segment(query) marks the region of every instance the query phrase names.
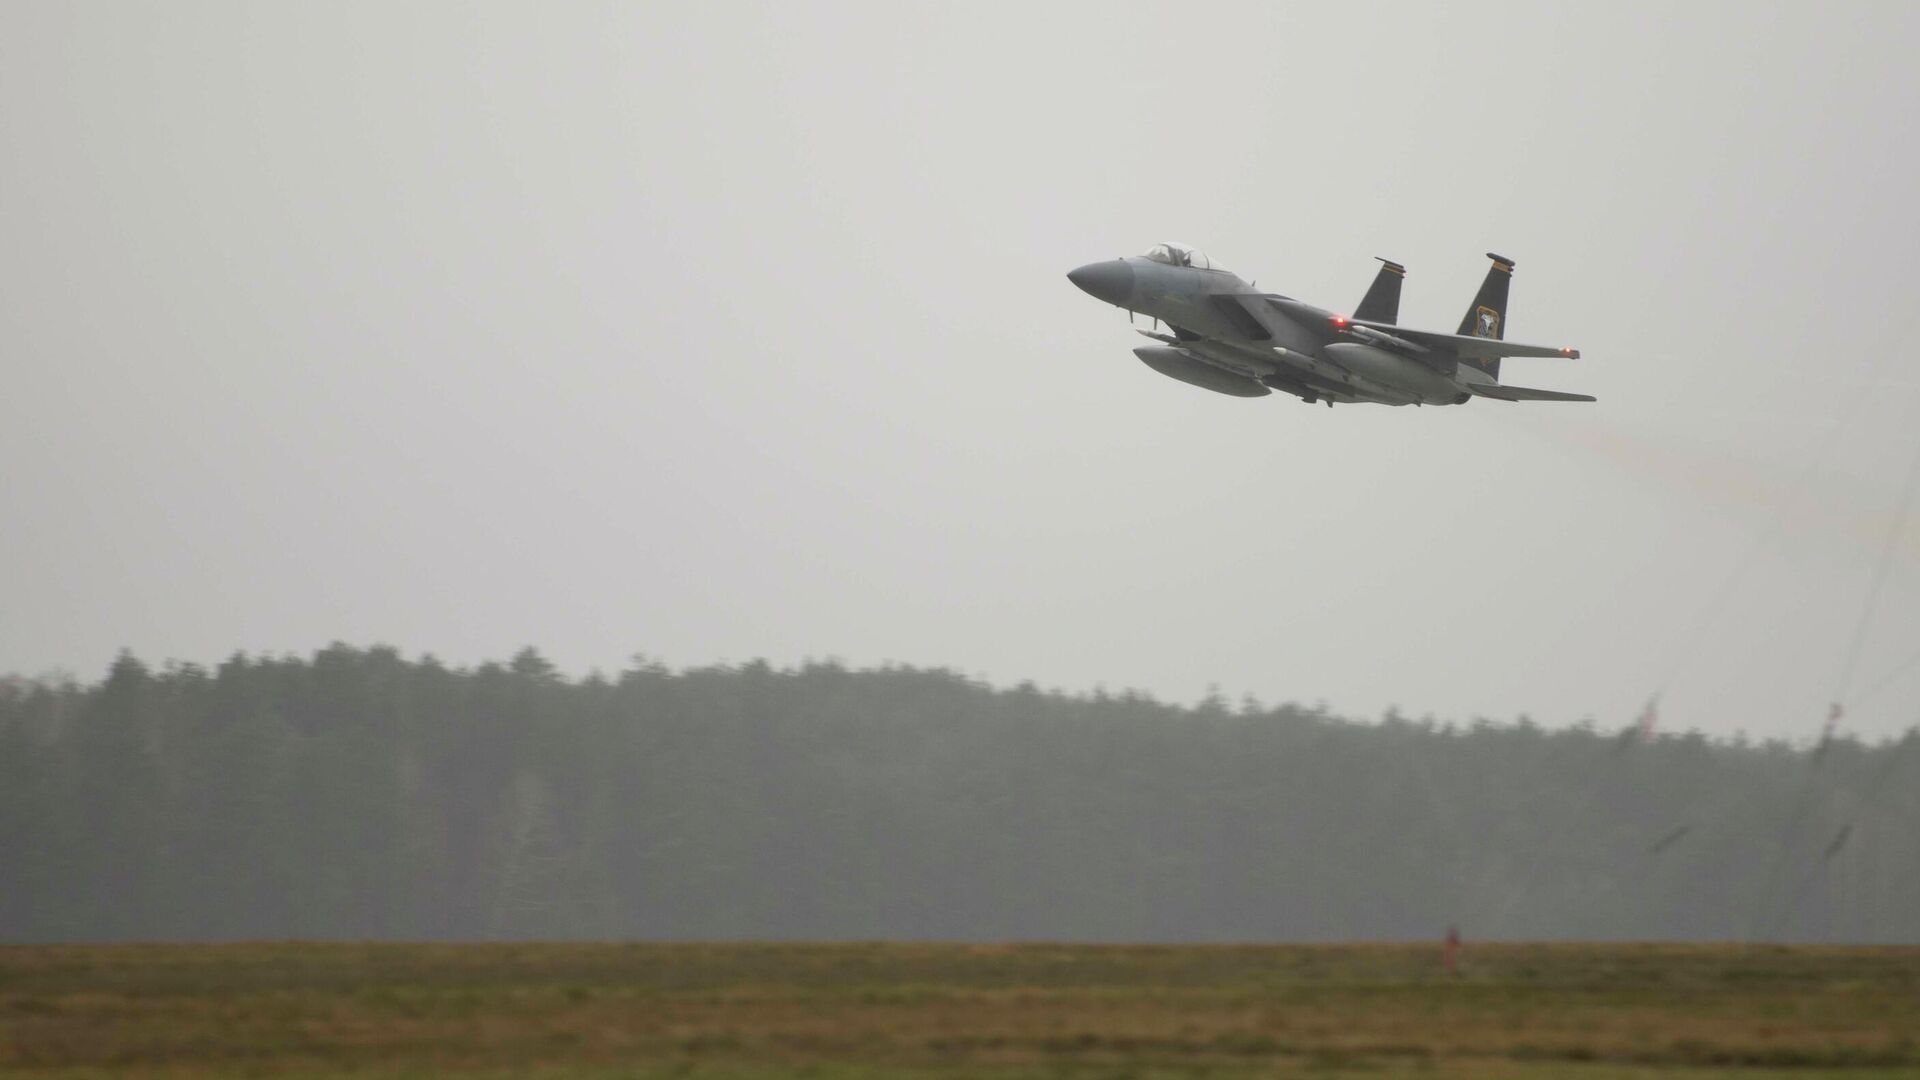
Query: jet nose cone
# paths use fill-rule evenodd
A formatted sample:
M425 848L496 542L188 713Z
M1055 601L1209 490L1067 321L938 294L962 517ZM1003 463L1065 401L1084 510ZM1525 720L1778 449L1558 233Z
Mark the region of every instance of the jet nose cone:
M1105 302L1124 307L1131 298L1134 282L1134 267L1118 259L1084 265L1069 272L1067 276L1072 283L1090 295Z

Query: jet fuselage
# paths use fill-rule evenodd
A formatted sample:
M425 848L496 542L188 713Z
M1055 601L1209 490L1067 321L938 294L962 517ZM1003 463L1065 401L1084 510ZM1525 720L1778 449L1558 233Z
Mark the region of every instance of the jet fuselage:
M1452 378L1417 360L1355 340L1336 314L1291 301L1291 312L1231 272L1206 266L1176 265L1143 255L1088 264L1068 273L1074 284L1097 299L1165 323L1174 333L1161 349L1135 349L1143 361L1174 378L1196 382L1168 368L1179 362L1166 351L1175 349L1211 366L1312 401L1373 402L1392 405L1461 403L1471 396L1459 383L1484 376L1464 366Z

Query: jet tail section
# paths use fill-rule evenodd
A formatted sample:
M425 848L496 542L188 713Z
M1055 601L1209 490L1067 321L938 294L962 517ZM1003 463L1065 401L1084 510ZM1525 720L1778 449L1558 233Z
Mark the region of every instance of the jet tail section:
M1397 322L1397 313L1405 271L1405 267L1381 257L1381 267L1370 287L1352 314L1354 319L1393 324Z
M1492 264L1471 306L1464 316L1457 334L1464 336L1503 339L1514 261L1489 251ZM1499 358L1488 358L1471 362L1497 380L1499 370Z

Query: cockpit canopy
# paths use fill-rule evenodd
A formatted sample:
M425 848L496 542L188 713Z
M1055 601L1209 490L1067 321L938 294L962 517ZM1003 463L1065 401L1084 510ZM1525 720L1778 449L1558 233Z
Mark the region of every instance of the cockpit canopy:
M1156 244L1145 253L1145 257L1151 260L1175 266L1203 269L1216 269L1211 261L1199 250L1183 244L1169 242Z

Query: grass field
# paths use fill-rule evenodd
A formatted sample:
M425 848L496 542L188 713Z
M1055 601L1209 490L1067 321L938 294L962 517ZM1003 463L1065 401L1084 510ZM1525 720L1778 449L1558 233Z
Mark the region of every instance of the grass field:
M542 1077L837 1078L909 1076L1240 1078L1292 1072L1375 1077L1920 1077L1920 949L1690 946L1469 945L1457 974L1443 972L1437 946L1149 947L882 945L279 945L0 947L0 1073L53 1076L537 1075Z

